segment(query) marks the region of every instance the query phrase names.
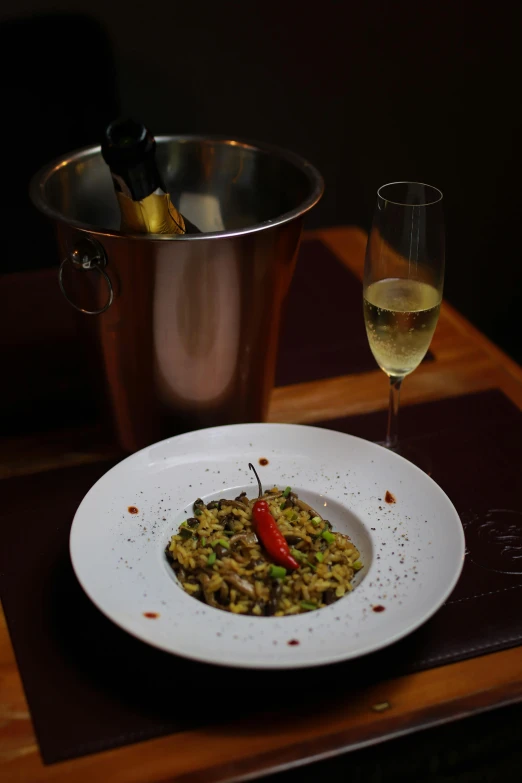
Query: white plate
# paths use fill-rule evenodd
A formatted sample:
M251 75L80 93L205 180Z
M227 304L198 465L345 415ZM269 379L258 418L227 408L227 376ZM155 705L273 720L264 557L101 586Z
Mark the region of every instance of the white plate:
M275 668L314 666L353 658L388 645L419 627L444 603L457 581L464 561L464 535L458 515L446 494L425 474L404 459L368 441L325 429L296 425L250 424L200 430L166 440L130 456L105 474L86 495L75 516L70 537L72 563L80 584L96 606L116 624L145 642L172 653L205 662L238 667ZM240 616L207 606L183 592L165 558L164 547L190 511L193 500L235 496L244 488L252 497L258 492L247 462L258 465L261 458L269 459L269 465L258 468L264 487L289 485L309 504L320 507L335 529L349 534L361 553L364 569L358 573L354 591L328 607L304 614L279 618ZM397 498L394 504L384 502L387 490ZM135 515L127 510L133 505L139 510Z

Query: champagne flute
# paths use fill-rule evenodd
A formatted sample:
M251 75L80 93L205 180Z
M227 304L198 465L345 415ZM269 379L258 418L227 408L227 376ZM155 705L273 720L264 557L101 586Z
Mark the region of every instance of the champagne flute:
M438 319L442 297L444 274L444 226L441 191L429 185L413 182L395 182L382 186L377 192L377 202L371 231L367 242L363 287L364 317L369 344L377 364L388 375L390 382L389 412L386 438L382 445L407 456L399 446L398 433L398 416L400 391L403 379L417 368L428 350Z

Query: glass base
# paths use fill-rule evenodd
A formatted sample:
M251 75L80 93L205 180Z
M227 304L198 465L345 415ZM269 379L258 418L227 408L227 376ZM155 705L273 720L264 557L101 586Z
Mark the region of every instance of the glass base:
M426 473L431 476L433 469L433 463L430 455L414 446L409 444L398 443L394 446L387 446L386 441L378 441L377 444L397 454L415 465Z

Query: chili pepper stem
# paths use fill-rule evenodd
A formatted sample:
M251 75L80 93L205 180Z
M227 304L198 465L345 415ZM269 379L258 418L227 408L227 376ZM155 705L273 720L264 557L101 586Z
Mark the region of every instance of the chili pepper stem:
M262 485L260 479L256 470L252 463L248 464L249 468L254 472L258 483L259 491L258 499L262 497Z

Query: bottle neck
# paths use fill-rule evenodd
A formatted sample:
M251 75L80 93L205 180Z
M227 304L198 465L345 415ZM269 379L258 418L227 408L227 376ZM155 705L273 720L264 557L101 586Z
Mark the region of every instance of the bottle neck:
M165 189L156 165L154 160L145 160L134 166L112 168L111 172L116 191L121 193L134 201L141 201L153 193L159 190L165 193Z
M142 123L138 123L131 119L122 119L111 123L105 131L101 149L103 157L110 169L116 191L135 201L141 201L158 190L165 191L155 160L156 145L154 137Z
M182 234L187 232L200 233L198 229L183 218L173 204L167 192L155 160L156 146L155 139L145 126L130 119L122 119L111 123L106 130L101 147L102 156L110 169L122 216L122 230L130 231L134 233L163 233Z

